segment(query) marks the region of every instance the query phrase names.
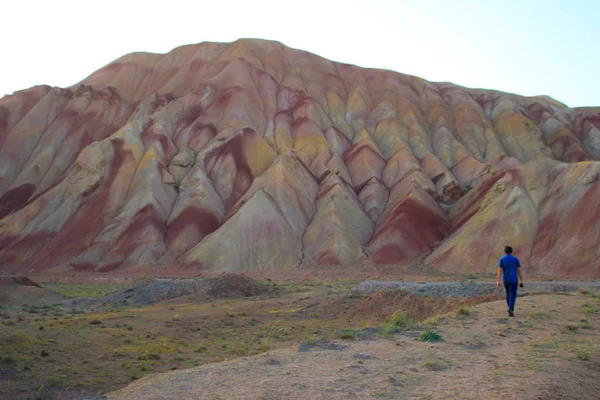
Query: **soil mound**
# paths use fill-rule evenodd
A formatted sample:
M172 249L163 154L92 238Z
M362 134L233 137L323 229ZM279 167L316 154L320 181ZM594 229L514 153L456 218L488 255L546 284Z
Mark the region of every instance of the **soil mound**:
M203 301L221 298L234 298L256 296L269 293L268 287L246 276L233 274L225 274L215 278L171 279L155 279L106 296L100 299L100 303L134 306L140 306L153 304L162 301L189 296L197 301Z
M368 280L360 283L348 291L348 295L363 295L392 290L402 290L411 293L427 296L432 296L444 298L472 298L497 294L502 295L504 292L504 288L497 288L495 283L491 282L436 282L424 283L408 282ZM524 288L519 290L519 296L522 296L534 293L541 294L564 293L575 292L581 289L596 290L600 290L600 283L596 282L526 282Z
M2 275L0 278L0 304L9 306L23 304L37 304L56 302L64 299L63 296L49 289L42 287L35 282L28 278L23 276L12 276Z
M360 300L347 311L347 314L352 317L357 316L365 318L371 318L375 320L384 320L395 312L400 311L404 313L417 322L432 316L455 311L460 304L473 305L481 303L499 300L501 296L496 294L471 298L444 298L432 296L423 296L410 293L400 290L394 291L385 291L372 294Z

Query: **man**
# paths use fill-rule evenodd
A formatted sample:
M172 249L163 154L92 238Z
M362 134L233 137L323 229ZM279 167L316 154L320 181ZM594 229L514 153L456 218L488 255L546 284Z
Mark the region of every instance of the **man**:
M508 313L510 317L514 317L514 308L516 300L518 287L523 287L523 277L520 269L521 265L519 259L512 255L513 250L511 246L505 246L505 256L502 257L499 262L499 266L497 276L497 287L500 288L501 276L503 277L504 285L506 292L506 299L508 307Z

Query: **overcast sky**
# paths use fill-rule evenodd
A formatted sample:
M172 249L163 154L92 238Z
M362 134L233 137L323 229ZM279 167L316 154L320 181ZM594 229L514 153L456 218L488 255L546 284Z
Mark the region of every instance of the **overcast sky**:
M245 37L279 40L288 46L309 51L332 60L368 67L384 68L418 76L431 81L448 81L468 87L490 88L526 95L548 95L570 106L600 106L600 1L589 0L555 1L522 0L440 1L415 0L409 1L330 1L326 0L276 1L245 0L145 1L122 0L82 1L53 0L47 1L8 0L2 4L0 22L0 96L39 84L67 87L76 83L111 61L129 52L142 51L163 53L181 45L209 41L228 42Z

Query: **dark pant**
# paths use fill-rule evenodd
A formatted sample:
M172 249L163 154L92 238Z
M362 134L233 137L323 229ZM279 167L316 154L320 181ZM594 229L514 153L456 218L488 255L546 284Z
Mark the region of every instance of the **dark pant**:
M516 282L504 282L504 284L506 292L506 299L508 307L511 311L515 309L514 308L516 300L518 287L519 284Z

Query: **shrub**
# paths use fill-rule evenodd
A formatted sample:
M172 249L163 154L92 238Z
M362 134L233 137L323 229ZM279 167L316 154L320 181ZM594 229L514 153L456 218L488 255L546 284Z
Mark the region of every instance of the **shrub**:
M418 335L416 338L417 341L426 342L433 342L444 341L440 334L433 330L429 329L427 329L427 330Z
M261 339L259 346L259 347L262 352L266 352L270 350L271 344L271 338L268 337L266 338Z
M586 361L590 359L591 357L590 351L586 349L580 349L577 354L577 358L581 360Z
M461 304L458 308L458 314L462 316L468 316L472 314L472 312L470 308L466 305L465 304Z
M10 365L15 363L17 361L11 356L5 356L2 358L2 362Z

